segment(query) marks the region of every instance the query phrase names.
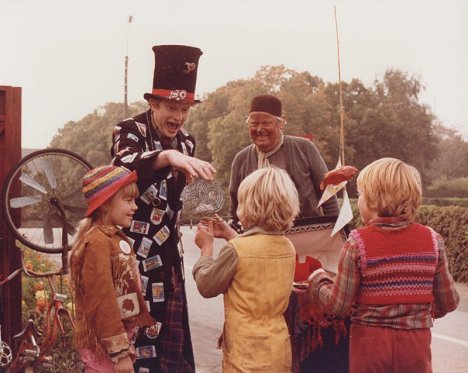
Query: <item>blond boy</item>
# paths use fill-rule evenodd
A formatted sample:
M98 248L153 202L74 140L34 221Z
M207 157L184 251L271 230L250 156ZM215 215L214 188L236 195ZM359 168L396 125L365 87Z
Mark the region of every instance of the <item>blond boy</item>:
M300 210L297 192L293 182L285 171L275 167L267 167L255 171L242 181L238 191L239 203L237 213L246 232L240 236L219 218L199 224L195 240L201 251L201 256L193 268L193 274L199 290L204 297L213 297L224 293L225 319L222 344L223 354L223 372L291 372L292 358L288 329L283 314L287 308L294 275L295 261L295 250L291 242L284 235L285 230L291 227L294 219ZM213 258L213 237L219 237L230 240L222 250L217 258Z
M315 271L309 278L311 299L322 304L329 312L339 315L351 314L349 365L351 373L382 372L432 372L430 351L432 317L438 318L456 309L459 302L459 297L448 269L445 247L442 237L429 227L415 223L414 219L422 197L421 179L418 170L397 159L382 158L365 167L358 176L357 183L359 195L358 206L364 227L352 231L341 252L337 277L333 279L322 270Z

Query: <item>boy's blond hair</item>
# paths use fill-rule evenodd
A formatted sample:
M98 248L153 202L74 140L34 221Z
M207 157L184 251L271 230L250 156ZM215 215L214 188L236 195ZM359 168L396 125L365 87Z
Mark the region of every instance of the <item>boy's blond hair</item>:
M267 167L259 169L252 173L243 180L239 186L238 195L239 204L237 210L237 214L245 229L255 226L274 232L284 231L291 227L295 218L299 212L299 203L298 194L295 186L288 174L283 170L276 167Z
M369 209L377 212L379 217L400 217L410 221L414 219L417 210L421 202L422 196L421 178L417 169L407 164L400 160L392 158L382 158L366 166L359 174L357 181L358 192L362 194Z

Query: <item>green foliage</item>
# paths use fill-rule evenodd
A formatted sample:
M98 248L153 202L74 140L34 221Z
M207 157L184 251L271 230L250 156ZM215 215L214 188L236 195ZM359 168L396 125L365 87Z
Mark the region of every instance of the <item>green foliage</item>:
M51 300L51 293L47 278L40 279L28 277L23 274L22 281L22 314L23 324L34 313L38 329L44 333L46 328L45 319L47 305ZM58 331L56 341L49 352L53 358L54 372L75 371L81 371L81 361L72 343L73 331L71 324L64 318L65 337ZM27 249L23 244L16 243L23 250L25 263L28 268L40 273L58 270L59 265L56 261L52 260L50 256ZM68 296L64 305L71 313L73 310L73 304L69 284L69 275L60 277L56 277L56 283L57 291ZM38 370L39 373L51 370L43 368ZM39 338L38 344L42 344L42 338Z
M421 172L425 186L442 177L449 179L468 177L468 168L459 160L468 159L468 145L459 134L445 128L438 122L427 106L417 101L424 88L419 79L399 70L389 69L380 81L376 80L372 86L366 86L357 78L343 84L345 163L361 169L376 159L383 157L396 157L414 166ZM325 161L330 169L334 168L338 159L340 143L340 86L336 83L328 83L306 71L298 72L281 65L260 67L253 78L232 81L205 96L201 104L194 106L186 124L187 129L194 135L197 142L196 156L213 163L218 171L217 179L225 188L229 182L231 163L236 153L250 142L245 122L251 98L256 94L273 93L283 101L283 110L287 117L286 134L300 136L312 136ZM123 104L108 103L77 122L68 122L52 140L51 146L64 148L77 152L95 166L110 162L111 129L123 119ZM129 107L129 117L146 110L146 102L136 102ZM355 196L355 187L352 182L349 189L350 195ZM447 196L462 197L450 192Z
M448 206L456 206L468 208L468 198L450 198L428 197L423 197L422 205Z
M437 124L435 128L435 134L439 139L438 149L439 155L432 164L429 172L429 176L432 181L456 179L462 177L468 177L468 168L465 161L468 160L468 142L464 141L460 133L452 129L445 128L441 124Z
M418 212L416 220L421 223L430 226L444 238L449 267L455 281L468 282L468 208L456 206L439 207L433 206L421 206Z
M444 179L438 179L430 186L427 189L426 195L433 197L437 197L441 196L446 197L459 197L468 198L468 177L462 177L464 178Z
M66 123L64 127L58 131L50 143L50 147L67 149L80 155L88 161L94 167L102 165L109 164L111 160L110 153L113 127L123 120L123 104L112 103L108 103L76 122L72 121ZM129 116L132 116L147 109L144 102L138 102L129 106Z

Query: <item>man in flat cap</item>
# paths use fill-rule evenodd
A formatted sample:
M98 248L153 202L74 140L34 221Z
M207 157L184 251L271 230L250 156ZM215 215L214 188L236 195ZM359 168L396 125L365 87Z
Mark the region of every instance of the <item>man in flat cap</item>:
M137 356L134 372L145 373L190 373L195 371L195 367L188 318L182 252L179 241L178 222L182 206L180 195L187 182L199 177L211 181L216 171L211 164L193 157L195 150L195 140L183 127L192 106L200 101L195 99L195 91L198 62L203 51L195 47L176 45L161 45L153 47L155 58L155 66L152 92L144 95L149 105L149 110L118 124L114 129L112 150L113 164L137 171L140 196L137 200L138 210L134 216L132 225L125 233L133 240L142 280L142 290L151 314L157 322L153 327L140 329L135 345Z
M336 198L332 198L323 204L321 210L316 207L321 196L320 184L325 174L328 170L324 161L313 142L304 138L284 135L283 130L287 121L283 114L281 101L275 96L268 94L252 97L249 115L246 121L252 144L239 151L232 162L229 188L231 201L230 216L235 226L239 224L236 212L238 204L237 191L242 180L255 170L269 165L273 165L286 170L297 188L300 200L300 211L298 218L321 216L325 215L338 216L339 210Z

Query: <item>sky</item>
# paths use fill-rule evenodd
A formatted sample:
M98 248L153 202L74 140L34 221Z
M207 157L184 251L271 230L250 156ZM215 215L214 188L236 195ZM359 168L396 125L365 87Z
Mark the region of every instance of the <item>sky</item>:
M338 82L337 53L334 12L336 6L339 30L342 80L360 79L367 87L381 79L388 68L400 69L419 79L425 88L419 101L427 105L445 126L457 129L468 141L468 0L399 0L389 1L367 0L180 0L176 1L166 0L0 0L0 86L22 87L22 148L45 148L64 123L79 120L108 102L124 102L124 56L129 57L128 78L128 99L130 103L142 100L144 92L151 92L154 64L153 44L181 44L199 47L203 52L199 64L196 94L201 97L234 80L251 78L262 65L281 65L299 71L308 71L328 82Z

